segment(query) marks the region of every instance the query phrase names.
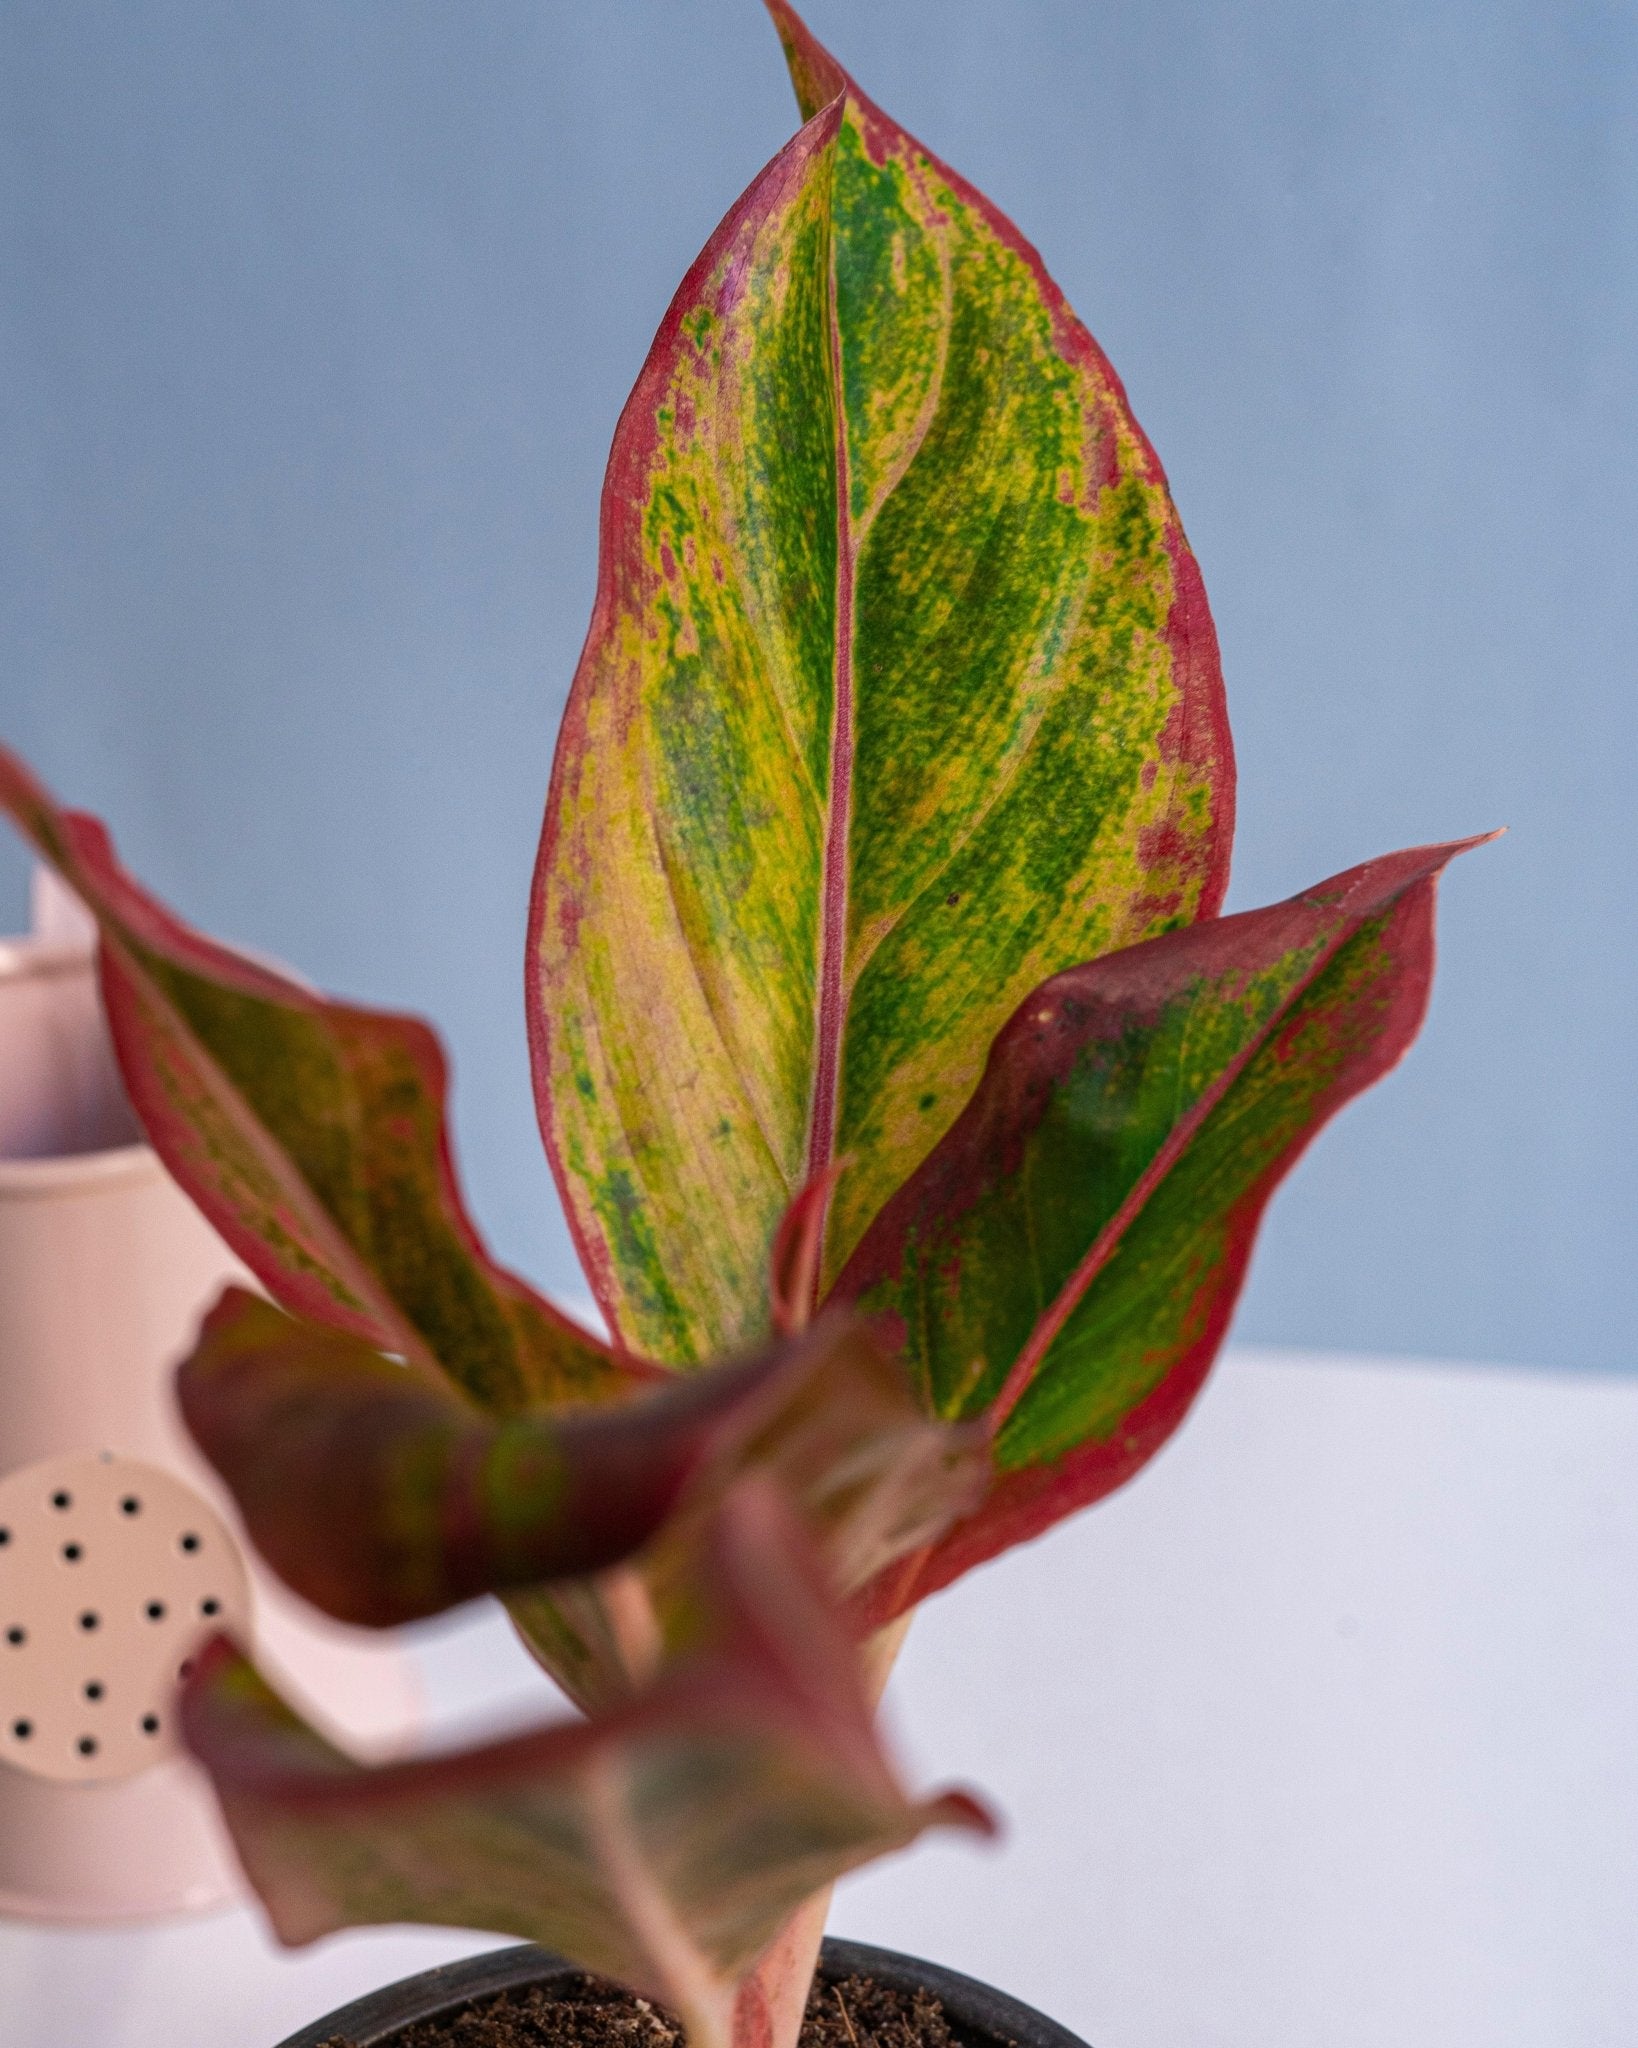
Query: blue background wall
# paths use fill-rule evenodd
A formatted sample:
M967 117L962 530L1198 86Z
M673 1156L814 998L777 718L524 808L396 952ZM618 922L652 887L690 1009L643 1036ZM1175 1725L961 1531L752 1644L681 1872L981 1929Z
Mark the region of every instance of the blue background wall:
M0 727L66 794L107 812L137 868L207 926L285 955L331 987L434 1012L455 1046L460 1136L479 1212L507 1256L561 1289L576 1282L529 1109L519 987L525 892L556 720L591 600L597 486L614 418L673 285L722 210L795 124L773 37L752 0L9 0L0 25ZM1638 1365L1634 615L1638 13L1618 0L1261 0L811 0L811 20L881 99L1019 218L1116 361L1163 456L1205 569L1223 639L1244 780L1234 904L1272 897L1391 844L1510 823L1512 837L1464 862L1446 886L1442 975L1426 1037L1407 1067L1330 1131L1277 1204L1238 1330L1251 1339L1609 1368ZM20 915L23 864L0 844L0 924Z

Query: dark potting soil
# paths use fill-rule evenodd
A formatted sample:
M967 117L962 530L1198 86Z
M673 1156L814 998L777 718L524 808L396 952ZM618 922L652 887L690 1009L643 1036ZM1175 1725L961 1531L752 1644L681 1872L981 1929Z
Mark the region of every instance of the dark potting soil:
M455 2017L415 2023L392 2036L392 2048L682 2048L682 2031L666 2013L623 1990L591 1977L581 1976L504 1993L474 2003ZM938 1999L926 1991L902 1992L860 1975L833 1982L817 1981L809 1998L799 2048L962 2048ZM323 2048L355 2048L355 2044L337 2035Z

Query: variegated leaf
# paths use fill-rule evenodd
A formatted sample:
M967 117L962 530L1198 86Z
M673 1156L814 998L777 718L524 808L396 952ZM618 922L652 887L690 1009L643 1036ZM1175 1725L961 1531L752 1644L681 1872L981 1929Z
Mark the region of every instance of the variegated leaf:
M646 1553L598 1580L515 1593L506 1604L525 1639L577 1702L592 1707L629 1694L645 1680L664 1646L684 1628L700 1591L699 1534L723 1498L753 1473L776 1482L819 1547L829 1582L849 1599L931 1544L980 1499L987 1468L987 1435L981 1426L929 1418L901 1364L882 1349L856 1320L831 1314L764 1353L764 1374L723 1418L666 1527Z
M537 1940L666 2004L686 2021L693 2048L729 2048L735 1986L800 1902L841 1873L941 1825L988 1829L987 1815L964 1793L915 1803L902 1794L879 1749L853 1651L795 1528L769 1490L753 1485L726 1502L715 1533L717 1609L704 1636L645 1696L586 1723L546 1729L472 1752L367 1769L348 1760L297 1718L223 1640L202 1656L183 1701L187 1739L212 1776L241 1858L284 1942L302 1943L344 1926L402 1920L473 1927Z
M292 1318L260 1297L230 1288L207 1318L195 1349L179 1369L176 1391L185 1423L229 1488L261 1556L300 1595L345 1622L382 1627L432 1614L477 1595L583 1575L612 1566L647 1542L678 1506L688 1484L731 1443L765 1427L770 1387L790 1381L793 1362L778 1352L665 1383L617 1407L491 1417L453 1392L426 1383L350 1334Z
M100 925L103 991L123 1076L147 1134L175 1178L272 1295L290 1311L442 1372L488 1407L510 1411L542 1402L618 1400L657 1376L578 1327L484 1252L455 1185L445 1122L446 1066L435 1035L419 1020L338 1003L187 928L122 869L98 820L60 808L20 761L0 747L0 806L87 906Z
M1117 1487L1147 1460L1183 1418L1220 1344L1246 1268L1255 1231L1273 1190L1324 1121L1401 1057L1421 1023L1432 973L1435 877L1467 841L1376 859L1273 907L1197 925L1058 975L1033 992L999 1035L974 1100L922 1169L880 1215L842 1274L835 1296L877 1317L920 1381L929 1413L984 1421L993 1435L991 1480L983 1503L920 1557L882 1576L866 1605L882 1621L1002 1549Z
M1022 996L1050 972L1216 911L1227 874L1233 775L1215 644L1199 578L1156 461L1106 360L1011 222L869 101L784 9L775 9L810 121L729 212L674 299L619 426L605 487L597 606L561 734L536 880L531 1028L543 1125L585 1262L612 1328L649 1354L683 1364L756 1340L766 1328L762 1279L778 1219L804 1181L843 1160L820 1277L833 1276L885 1199L946 1131L977 1081L990 1038Z

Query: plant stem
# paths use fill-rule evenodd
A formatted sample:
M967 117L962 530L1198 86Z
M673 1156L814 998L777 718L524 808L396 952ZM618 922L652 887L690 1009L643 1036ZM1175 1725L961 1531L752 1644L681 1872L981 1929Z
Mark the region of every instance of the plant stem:
M799 1907L742 1985L735 2006L733 2048L796 2048L834 1890L828 1886ZM911 1622L909 1611L873 1636L861 1649L862 1676L873 1705L879 1703Z

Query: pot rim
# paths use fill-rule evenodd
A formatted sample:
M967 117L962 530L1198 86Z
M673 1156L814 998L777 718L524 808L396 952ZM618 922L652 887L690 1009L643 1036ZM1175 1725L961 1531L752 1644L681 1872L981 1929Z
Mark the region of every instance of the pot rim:
M584 1971L578 1966L529 1943L489 1951L404 1978L323 2017L279 2044L279 2048L320 2048L339 2035L358 2048L390 2048L397 2030L419 2021L450 2018L476 2000ZM953 1969L865 1943L825 1937L817 1974L831 1981L859 1973L900 1991L926 1990L936 1995L967 2048L986 2043L1009 2044L1009 2048L1088 2048L1077 2035L1024 2002Z

